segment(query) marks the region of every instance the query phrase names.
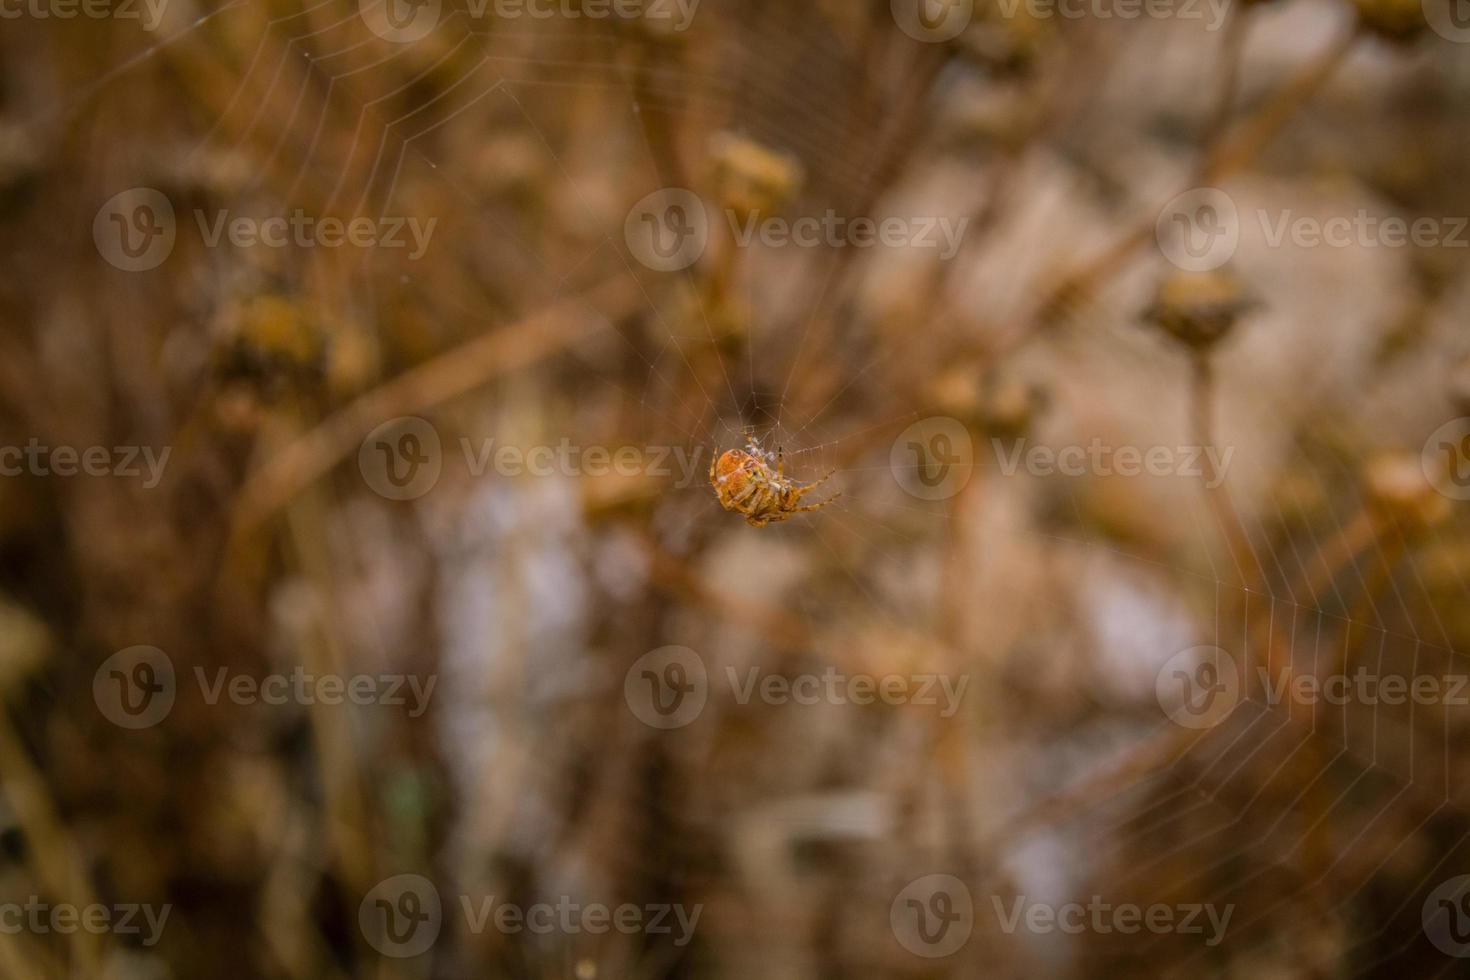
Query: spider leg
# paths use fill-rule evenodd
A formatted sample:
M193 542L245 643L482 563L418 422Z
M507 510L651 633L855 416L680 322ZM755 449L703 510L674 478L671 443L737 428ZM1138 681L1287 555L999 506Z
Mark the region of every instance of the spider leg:
M816 503L795 508L788 512L791 514L811 512L819 510L834 502L842 496L841 491L832 496Z
M798 500L807 493L822 485L835 475L836 471L835 469L813 483L798 488L795 492Z

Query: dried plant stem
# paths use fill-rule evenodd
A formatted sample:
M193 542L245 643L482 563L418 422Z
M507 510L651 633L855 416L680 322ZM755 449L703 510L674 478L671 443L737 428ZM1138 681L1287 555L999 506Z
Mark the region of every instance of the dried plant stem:
M1010 842L1053 822L1065 819L1121 793L1150 773L1179 759L1208 732L1170 726L1158 734L1130 750L1117 764L1077 785L1066 788L1036 801L1008 820L986 838L980 851L993 857Z
M729 622L752 630L777 649L790 653L809 654L818 647L817 639L803 621L780 610L721 592L705 583L686 567L686 562L668 554L649 542L648 551L651 561L650 575L655 586L707 609Z
M1378 538L1380 531L1379 523L1370 510L1365 507L1331 541L1303 577L1302 590L1306 596L1306 602L1315 608L1320 606L1323 595L1343 569Z
M368 432L386 420L439 405L470 391L496 377L527 367L608 326L634 309L642 295L635 280L619 274L582 295L561 301L517 323L488 332L413 369L364 394L279 451L247 479L236 500L233 538L259 525L352 452Z
M72 903L81 908L93 904L95 898L85 870L72 857L82 852L66 832L41 775L29 756L7 710L0 709L0 789L14 814L26 842L30 860L41 883L56 900ZM101 976L102 937L81 928L67 935L75 975L90 977Z
M1225 180L1251 162L1299 109L1319 90L1341 64L1361 33L1355 27L1336 39L1315 59L1284 85L1250 117L1237 127L1233 137L1216 136L1217 142L1204 153L1202 163L1182 192L1196 186ZM1104 251L1067 276L1045 297L1025 329L1012 338L1007 347L1018 346L1056 318L1057 314L1089 299L1103 282L1152 236L1157 214L1150 214Z
M1238 128L1233 138L1221 140L1210 153L1200 172L1201 183L1209 183L1227 179L1253 160L1302 106L1319 91L1322 86L1336 71L1362 34L1356 25L1337 38Z
M357 753L354 748L351 712L315 701L308 708L324 802L324 837L331 842L333 863L340 869L342 882L348 894L364 894L371 887L373 874L368 862L375 849L371 848ZM331 624L340 620L332 598L331 562L322 536L326 521L318 494L309 492L299 497L286 511L293 549L317 600L317 613L299 647L307 669L317 675L348 676L346 661Z
M1222 40L1219 68L1219 80L1215 103L1205 127L1202 143L1206 156L1211 148L1217 146L1227 129L1236 96L1246 40L1250 24L1249 7L1239 8L1233 5L1226 10L1225 34Z
M1207 502L1246 590L1251 591L1253 587L1264 586L1265 572L1251 545L1247 534L1215 464L1215 411L1216 387L1212 356L1209 351L1193 351L1191 357L1190 411L1191 421L1191 436L1205 459L1202 486Z

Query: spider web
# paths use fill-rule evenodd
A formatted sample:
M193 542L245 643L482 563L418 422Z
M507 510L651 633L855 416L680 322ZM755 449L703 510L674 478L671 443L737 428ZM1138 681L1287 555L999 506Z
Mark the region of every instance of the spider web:
M794 207L872 212L891 169L920 168L913 155L854 137L886 126L846 97L865 72L864 50L819 12L762 4L757 13L705 0L686 42L701 55L639 62L622 27L563 22L485 26L453 7L424 38L396 45L366 31L360 9L329 0L292 10L235 0L146 39L92 81L28 119L40 133L127 102L128 87L150 72L199 72L201 59L226 50L230 95L191 136L182 168L268 145L239 201L263 195L322 214L385 217L418 204L406 190L436 189L444 240L484 242L450 295L419 289L412 266L375 253L357 265L312 257L301 276L322 276L353 310L414 303L448 345L617 275L637 281L643 315L591 310L611 322L596 343L577 353L577 368L599 377L595 401L635 403L650 443L672 439L705 458L752 438L783 448L797 479L812 480L835 467L841 500L776 532L814 543L832 580L788 607L813 636L823 632L833 599L869 606L869 622L907 637L917 632L912 597L892 583L936 541L972 539L982 493L1000 479L977 453L974 491L935 505L895 494L886 453L894 435L926 411L905 396L864 404L864 385L911 342L902 331L883 336L853 314L852 284L891 261L885 253L751 254L734 289L748 311L743 356L725 357L694 269L660 275L640 266L620 234L627 206L671 178L647 118L696 118L707 132L738 131L800 158L808 187ZM1118 846L1121 867L1090 859L1072 884L1147 904L1158 869L1184 864L1172 887L1187 901L1239 904L1224 953L1159 935L1102 943L1109 962L1221 973L1292 940L1294 928L1337 930L1340 960L1354 977L1412 965L1429 975L1450 975L1458 964L1428 948L1418 921L1424 894L1465 867L1467 828L1450 735L1465 725L1457 705L1357 706L1294 713L1250 690L1223 723L1188 737L1150 711L1148 691L1130 701L1080 684L1085 709L1126 719L1102 752L1080 753L997 808L1026 818L1051 792L1065 794L1141 746L1174 747L1166 758L1018 834L994 814L946 827L952 839L918 849L876 838L863 844L898 881L937 867L961 875L977 897L1004 887L1028 841L1062 838L1069 853ZM1247 519L1251 554L1221 554L1215 517L1197 494L1183 499L1196 533L1176 551L1162 553L1090 531L1088 519L1043 523L1021 510L991 516L985 530L1090 567L1210 595L1213 635L1195 638L1230 651L1247 672L1263 664L1313 671L1335 655L1378 676L1439 677L1462 665L1439 609L1467 594L1457 565L1451 595L1430 587L1419 548L1392 559L1380 537L1351 554L1316 596L1293 589L1348 531L1362 503L1340 491L1359 482L1348 463L1293 435L1292 454L1316 458L1301 486L1264 493ZM549 232L486 197L474 174L454 170L487 119L531 156L546 186ZM679 505L668 542L728 520L701 482L669 491ZM1183 370L1142 341L1131 342L1153 392L1183 392ZM588 118L609 127L615 175L567 135ZM1019 608L1038 603L1061 619L1074 614L1072 587L1039 596L1018 584L1008 593ZM919 756L911 792L922 798L939 780L940 761ZM1103 300L1102 320L1121 324L1133 297L1126 284ZM890 893L861 894L860 920L881 922ZM1200 38L1169 36L1160 62L1200 49ZM1014 669L948 650L951 670ZM1080 516L1085 492L1062 486L1056 510ZM355 121L346 147L323 136L339 113ZM627 357L637 362L642 388L629 390L613 367ZM1308 508L1303 491L1321 499L1313 523L1283 534ZM708 176L691 172L679 177L707 196ZM1057 264L1052 256L1025 256L1040 274ZM91 221L86 202L78 202L75 228ZM945 570L924 567L936 592ZM703 140L677 154L692 164Z

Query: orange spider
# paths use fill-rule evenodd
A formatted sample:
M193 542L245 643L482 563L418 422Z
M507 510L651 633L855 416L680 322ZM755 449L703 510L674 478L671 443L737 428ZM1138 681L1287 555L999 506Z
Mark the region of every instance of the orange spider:
M773 473L770 454L763 451L752 439L745 450L732 449L712 460L709 474L712 487L725 510L742 513L751 526L762 527L770 523L783 521L795 514L818 510L840 497L840 492L818 503L802 506L801 501L805 495L828 480L835 471L808 485L801 485L784 477L784 452L778 446Z

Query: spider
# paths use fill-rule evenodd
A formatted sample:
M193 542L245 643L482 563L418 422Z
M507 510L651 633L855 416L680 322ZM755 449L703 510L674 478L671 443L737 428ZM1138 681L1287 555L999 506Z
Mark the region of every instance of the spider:
M795 514L819 510L840 497L840 492L819 503L801 506L803 497L829 479L835 471L808 485L800 485L784 476L784 451L778 446L773 473L770 454L761 449L753 439L748 441L746 450L732 449L712 460L709 474L712 487L725 510L738 512L744 515L748 524L758 527L785 520Z

